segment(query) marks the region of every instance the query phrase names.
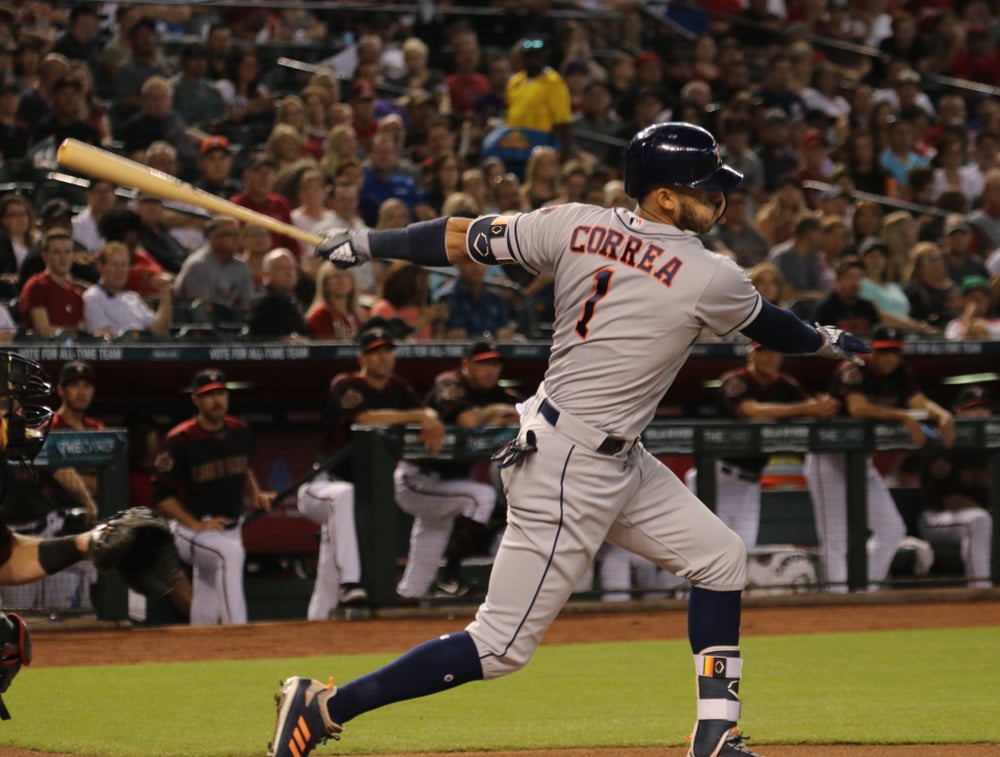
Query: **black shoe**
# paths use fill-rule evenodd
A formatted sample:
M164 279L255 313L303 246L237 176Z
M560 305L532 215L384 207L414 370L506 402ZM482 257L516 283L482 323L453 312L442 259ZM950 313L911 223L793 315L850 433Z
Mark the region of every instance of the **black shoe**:
M464 582L459 579L443 579L436 582L432 588L430 596L434 598L460 598L469 596L477 592L477 586Z
M339 598L339 604L346 607L354 607L366 605L368 601L368 596L366 591L360 584L354 583L348 583L340 585Z
M394 606L402 608L418 608L424 606L424 602L421 598L404 596L398 593L396 595Z

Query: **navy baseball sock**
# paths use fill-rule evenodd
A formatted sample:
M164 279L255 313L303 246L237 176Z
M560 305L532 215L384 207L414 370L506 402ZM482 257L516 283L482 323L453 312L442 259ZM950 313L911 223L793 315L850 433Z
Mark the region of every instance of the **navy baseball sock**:
M738 649L741 611L741 591L716 591L695 587L690 592L688 622L689 640L693 651L697 680L697 721L692 738L691 754L697 757L714 753L737 723L740 713L739 686L742 670L742 660Z
M378 670L338 688L336 695L330 698L327 705L332 721L341 725L363 713L391 703L436 693L484 677L477 649L469 634L463 631L425 642Z
M696 654L707 648L721 646L738 647L741 612L741 591L715 591L697 587L690 590L688 616L688 631L692 652Z

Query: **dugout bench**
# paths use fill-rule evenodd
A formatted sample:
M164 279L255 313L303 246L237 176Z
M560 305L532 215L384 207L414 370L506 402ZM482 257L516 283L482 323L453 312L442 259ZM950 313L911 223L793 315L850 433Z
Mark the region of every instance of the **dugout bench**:
M698 470L697 488L705 504L714 509L716 494L715 459L720 456L749 456L774 453L836 452L847 457L848 587L854 591L867 587L866 456L878 451L912 451L916 449L904 427L894 424L841 419L821 422L730 422L654 421L643 434L644 445L656 456L694 456ZM356 516L365 585L374 606L391 606L395 601L396 571L395 556L397 511L393 496L392 470L397 459L427 460L426 451L418 440L419 428L380 428L355 425L353 442L355 453ZM955 450L988 450L991 454L992 486L990 508L994 516L992 575L1000 575L1000 466L1000 419L957 419ZM505 427L472 430L450 429L438 459L480 460L514 436L516 429ZM904 516L912 523L915 502L900 500ZM805 500L796 492L800 518Z

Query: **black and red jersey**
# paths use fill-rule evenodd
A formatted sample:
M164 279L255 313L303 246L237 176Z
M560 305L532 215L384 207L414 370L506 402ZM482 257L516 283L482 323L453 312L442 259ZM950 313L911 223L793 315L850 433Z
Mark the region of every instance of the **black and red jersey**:
M913 396L920 393L912 372L906 365L901 364L891 373L884 375L878 375L866 364L861 367L846 361L837 368L831 383L830 394L843 401L848 395L860 392L873 404L885 407L904 409L908 407ZM842 411L847 414L846 402Z
M778 373L772 382L765 384L757 381L745 367L725 373L722 377L719 392L720 413L723 417L734 418L745 418L738 413L739 405L746 400L752 400L763 403L778 403L787 404L796 403L808 399L808 394L795 378L785 373ZM763 455L743 458L724 458L722 459L750 472L759 474L767 464L768 457Z
M57 411L53 416L51 427L52 430L78 430L68 424ZM97 419L89 416L84 416L83 421L84 430L103 430L105 427L104 423Z
M227 415L222 429L215 431L206 430L193 418L174 427L168 434L154 464L153 489L153 502L159 503L170 497L176 497L193 516L200 519L209 516L239 517L243 511L244 495L249 466L251 443L250 431L242 421Z
M414 390L400 378L392 375L384 388L377 389L363 379L360 373L344 373L333 377L330 386L326 412L325 433L321 448L322 459L327 459L349 442L351 434L351 426L364 411L388 409L406 410L424 407ZM347 460L331 470L335 475L347 481L353 481L351 461Z
M477 390L470 386L465 375L458 369L439 374L427 396L426 405L436 410L443 423L456 425L460 416L470 408L487 406L494 404L516 404L518 398L498 385L486 390ZM429 461L420 466L433 471L445 478L464 478L468 476L471 465L465 462Z

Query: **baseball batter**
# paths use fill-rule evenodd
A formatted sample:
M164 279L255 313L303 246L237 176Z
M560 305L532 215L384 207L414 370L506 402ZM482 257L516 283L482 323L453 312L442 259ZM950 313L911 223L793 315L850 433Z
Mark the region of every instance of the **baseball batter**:
M838 368L831 383L830 394L842 401L846 413L851 417L904 423L917 447L927 442L927 433L909 411L914 410L924 411L929 419L935 423L946 446L950 446L954 440L955 429L952 415L923 394L917 385L911 370L900 361L904 340L900 330L882 326L873 331L871 346L872 353L862 367L846 362ZM825 581L828 591L847 592L847 527L846 458L843 454L811 453L806 456L803 469L812 501ZM867 576L870 589L877 589L887 576L897 549L906 534L905 524L881 475L869 456L866 464L867 524L872 534L867 543Z
M722 375L719 393L721 416L737 419L770 420L811 416L820 418L835 415L839 409L839 402L826 394L811 398L795 378L781 371L783 354L754 343L748 353L746 367ZM754 547L757 543L761 502L761 475L767 463L766 455L750 458L721 458L716 461L717 493L715 512L721 520L743 539L745 546ZM697 468L691 468L685 476L686 485L696 493Z
M507 216L435 219L399 230L344 232L327 238L316 250L337 265L353 265L372 258L402 258L430 267L471 258L483 264L518 264L533 273L553 273L556 317L550 361L542 384L523 412L518 437L496 454L508 500L508 524L495 559L486 598L467 629L426 642L379 670L341 687L295 676L283 682L270 755L302 757L361 713L390 703L442 691L470 681L500 677L524 667L605 539L690 580L689 631L697 680L697 718L689 752L690 757L753 755L736 727L739 713L741 591L746 582L746 551L742 541L703 505L670 470L644 449L638 437L683 364L703 325L722 336L738 331L779 350L842 358L868 348L862 341L827 326L816 330L788 312L763 301L736 263L707 251L692 233L707 233L726 210L724 192L739 183L743 176L722 163L714 137L699 127L683 123L659 123L636 134L626 151L625 190L639 202L635 211L571 204Z

